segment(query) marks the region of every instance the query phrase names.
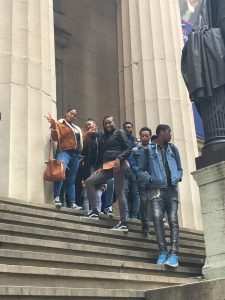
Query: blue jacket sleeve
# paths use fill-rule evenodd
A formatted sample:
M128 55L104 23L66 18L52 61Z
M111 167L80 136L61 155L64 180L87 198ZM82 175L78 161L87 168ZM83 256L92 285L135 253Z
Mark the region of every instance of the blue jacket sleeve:
M136 174L138 170L138 166L135 159L134 158L133 153L133 151L131 155L128 159L128 161L130 165L131 171L135 173Z
M180 177L180 181L182 180L183 172L183 171L180 158L179 152L177 147L175 145L174 147L174 151L175 149L174 154L177 165L177 167Z
M142 181L146 183L148 183L151 179L151 178L150 174L146 171L142 170L138 164L138 162L136 158L134 148L131 155L128 159L130 166L131 170L137 175L137 179Z

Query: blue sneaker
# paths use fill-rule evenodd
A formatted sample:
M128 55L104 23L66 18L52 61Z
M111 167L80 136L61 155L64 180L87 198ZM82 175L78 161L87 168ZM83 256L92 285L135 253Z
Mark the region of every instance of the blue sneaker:
M164 264L167 260L169 253L168 251L162 251L162 253L161 251L157 260L156 264L160 264L158 265Z
M170 266L170 267L174 267L174 268L178 267L179 263L178 265L179 258L175 253L171 253L168 257L164 264Z

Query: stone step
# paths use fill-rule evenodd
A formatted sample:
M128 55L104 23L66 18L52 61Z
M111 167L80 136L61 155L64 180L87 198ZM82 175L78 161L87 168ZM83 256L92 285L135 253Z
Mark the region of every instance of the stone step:
M158 254L156 252L148 251L142 251L130 250L126 249L114 248L107 246L98 246L90 244L74 243L70 242L65 242L54 240L38 238L25 237L7 235L0 235L0 249L12 249L26 251L42 252L64 254L70 255L103 258L124 260L140 262L155 262ZM183 266L187 265L190 267L200 268L204 263L204 259L200 258L182 256L180 259L180 265Z
M110 227L114 225L118 220L118 218L108 218L110 216L100 215L100 220L86 219L85 218L81 219L74 218L74 216L84 216L85 214L83 210L75 210L64 208L56 209L54 205L50 204L30 203L17 200L0 197L0 211L9 210L7 211L16 214L29 215L33 215L37 217L39 216L43 218L59 220L68 222L69 221L83 223L93 224L100 227L103 225L106 227ZM183 233L185 233L186 238L204 242L204 239L202 231L192 229L180 228L180 232L181 238ZM129 220L128 222L130 226L132 231L140 231L140 221Z
M145 238L140 234L129 232L130 233L119 232L112 230L86 225L66 223L60 223L62 222L48 220L26 216L18 216L5 213L1 213L0 223L3 225L0 227L0 231L3 234L8 231L13 232L20 232L21 235L30 235L34 237L42 236L44 238L49 238L57 237L57 239L68 241L75 241L85 243L108 245L110 244L112 247L129 248L140 250L149 251L149 249L155 250L157 252L158 246L157 248L156 238L153 234L147 238ZM192 256L194 255L198 257L204 258L205 255L205 251L202 243L192 242L192 248L185 247L190 243L184 239L180 239L180 255Z
M89 270L90 272L93 270L109 272L128 273L134 273L138 274L172 276L186 277L201 276L201 268L182 267L180 266L174 270L164 265L158 265L150 263L145 263L126 260L112 259L105 259L93 257L71 255L50 253L44 252L24 251L20 250L0 249L0 263L3 264L34 266L44 267L69 269L84 270Z
M163 276L123 273L118 273L98 271L80 270L79 271L71 269L54 268L44 267L11 265L1 264L0 267L0 285L6 285L23 286L25 282L28 286L55 287L82 288L93 288L116 289L122 289L126 287L126 289L143 290L176 285L194 282L198 282L200 279L188 278L184 278Z
M37 211L35 215L35 209L32 215L25 214L25 215L20 214L16 214L15 209L6 205L0 205L0 210L2 218L2 221L7 221L9 223L15 224L19 222L23 224L28 224L32 223L42 226L54 227L60 230L67 230L72 228L77 231L86 231L87 234L91 235L93 234L102 236L103 232L99 228L103 229L109 228L109 221L103 221L108 224L105 224L100 221L74 215L71 220L65 220L57 217L54 214L51 219L47 219L41 215L37 215ZM180 244L188 248L193 249L204 249L204 243L200 236L199 238L195 236L194 240L190 234L180 233ZM140 234L141 226L139 223L138 226L132 225L129 226L130 230L129 234L123 235L123 239L129 239L143 241L147 239ZM150 240L156 243L156 239L153 228L151 228L150 233ZM107 230L108 234L115 237L119 236L115 231L111 231ZM167 237L169 237L169 231L166 232ZM100 222L101 226L98 226ZM114 225L112 224L110 228Z
M56 230L56 228L48 229L33 227L10 224L1 223L0 230L0 234L4 235L8 235L18 237L24 237L31 238L54 241L58 241L68 243L72 243L77 245L94 246L104 248L110 246L111 249L120 250L138 251L145 252L153 254L155 259L158 253L158 248L156 244L149 241L141 242L137 240L136 241L132 241L115 238L110 237L106 235L102 237L93 235L88 235L85 233L81 233L61 231ZM181 262L187 262L190 264L194 264L197 262L202 264L204 260L204 250L192 250L180 247L180 254Z
M123 300L127 299L138 300L145 300L144 291L137 290L117 289L107 289L99 288L101 289L91 288L69 288L47 287L42 287L24 286L20 287L16 286L0 286L0 299L6 300L57 300L71 299L78 300L87 300L85 299L94 300Z
M153 227L150 227L151 233L147 239L140 233L141 227L140 221L129 221L129 232L127 233L110 230L119 220L102 214L99 220L84 218L84 211L76 211L67 208L57 209L52 205L35 203L26 203L11 199L0 199L0 299L40 299L87 299L91 300L110 299L134 299L145 300L144 290L149 290L159 288L198 282L202 278L201 271L205 256L203 232L186 229L181 229L180 238L180 266L176 269L165 266L156 265L155 261L158 255L158 249ZM167 240L169 237L168 226L165 226ZM27 286L23 288L25 282Z

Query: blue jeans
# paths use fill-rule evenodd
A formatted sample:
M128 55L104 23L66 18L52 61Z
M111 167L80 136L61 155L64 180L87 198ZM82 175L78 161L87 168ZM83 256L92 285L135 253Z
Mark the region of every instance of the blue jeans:
M127 206L127 216L131 218L137 218L139 212L140 204L140 200L137 183L136 176L130 169L127 173L124 185L124 190L125 196L129 205L129 209Z
M107 186L107 190L102 194L102 210L104 210L106 208L111 207L113 202L114 186L114 180L113 178L106 181Z
M66 151L57 151L56 154L55 158L58 160L62 160L64 165L65 170L68 166L68 169L66 181L66 188L68 200L68 204L70 205L75 204L76 195L75 190L75 181L79 165L79 155L76 151L72 150L68 150ZM55 182L54 183L54 198L59 197L63 181L57 181Z
M169 188L160 189L160 194L155 193L156 196L153 195L151 201L151 208L153 216L154 222L155 231L157 238L159 249L161 251L167 251L167 243L165 238L164 229L164 222L163 220L165 212L167 213L168 221L170 229L170 236L171 252L176 253L178 252L179 242L179 234L178 213L177 215L178 207L178 192L176 187L167 187ZM151 192L154 193L154 191Z

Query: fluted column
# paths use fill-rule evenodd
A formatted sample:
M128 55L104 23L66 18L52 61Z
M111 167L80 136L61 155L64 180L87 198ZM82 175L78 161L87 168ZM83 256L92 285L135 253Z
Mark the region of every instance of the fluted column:
M2 117L0 123L0 195L5 197L14 198L25 200L30 202L35 201L43 202L50 196L50 188L46 188L42 178L44 163L46 156L47 141L49 136L49 126L44 116L49 112L55 115L56 110L55 95L55 66L53 12L53 5L52 0L0 0L0 22L1 26L0 37L0 109Z
M180 63L182 44L181 26L178 0L117 0L118 29L119 73L121 123L126 119L134 122L137 134L140 128L147 125L154 130L159 123L169 124L173 132L173 138L172 142L176 144L180 150L184 174L183 182L180 185L180 215L181 225L185 227L201 229L202 227L199 194L198 188L190 174L195 168L195 157L197 154L197 145L192 112L191 104L188 99L186 89L183 82L180 70Z

